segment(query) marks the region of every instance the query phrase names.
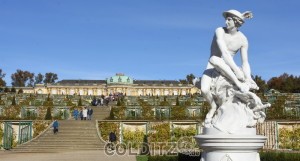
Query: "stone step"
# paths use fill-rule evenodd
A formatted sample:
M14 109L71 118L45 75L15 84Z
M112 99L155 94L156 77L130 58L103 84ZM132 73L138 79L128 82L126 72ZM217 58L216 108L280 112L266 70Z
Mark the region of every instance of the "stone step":
M97 132L95 131L96 129L96 127L88 129L87 128L83 129L85 128L82 129L78 128L71 129L73 128L58 128L59 132L70 133L77 133L88 134L93 132ZM46 131L47 135L49 133L53 133L53 129L48 130L50 131Z
M82 132L89 131L87 132L91 131L96 130L96 126L90 127L82 126L84 127L79 126L81 127L76 126L72 127L73 126L70 126L66 127L58 127L59 131L63 130L65 131L69 131L71 130L76 132L80 132L80 131ZM53 128L52 128L48 131L53 131Z
M17 149L13 149L12 151L20 153L50 153L65 152L77 150L79 151L83 151L100 150L104 150L104 147L98 148L92 148L76 147L65 148L67 147L60 148L58 147L54 147L52 148L31 148Z
M64 144L57 142L42 142L40 143L25 144L18 147L51 147L55 146L60 147L68 147L66 146L75 147L100 147L106 144L103 143L103 144L99 142L95 143L87 142L89 143L77 142L77 144L72 142L64 142ZM78 144L79 143L81 144Z
M96 135L91 136L87 136L83 137L84 136L70 135L64 135L66 136L54 137L51 136L47 137L39 138L35 140L33 141L37 141L36 140L39 141L58 140L64 141L65 139L66 141L73 140L79 140L77 139L86 140L94 140L98 139L98 136Z
M30 143L31 144L38 144L43 143L47 144L52 142L55 143L60 143L60 145L62 141L65 143L75 143L79 144L77 143L91 144L98 143L96 144L100 144L103 142L97 141L96 142L95 138L93 139L86 139L83 141L84 140L74 139L53 139L39 140L35 140ZM23 144L26 145L28 144Z
M58 124L62 126L75 125L91 125L91 122L90 124L91 121L88 121L84 120L86 121L74 120L69 120L71 121L67 120L68 121L64 120L57 121L60 123Z
M59 132L56 134L52 134L54 133L46 135L45 133L45 135L38 138L36 139L47 138L62 138L67 136L68 137L79 137L84 138L97 137L97 133L84 134L76 133L63 133Z
M84 145L79 146L75 145L64 145L66 146L60 145L49 145L45 146L37 145L36 146L32 145L33 146L26 146L18 148L14 148L17 149L52 149L50 148L56 149L54 148L59 149L85 149L89 148L90 149L104 149L105 147L105 145L88 145L90 146Z
M12 151L19 152L59 152L71 150L102 150L106 148L104 146L98 147L64 147L54 146L52 147L30 147L18 148L12 149Z
M82 129L83 130L77 129L73 129L75 130L69 129L60 129L59 127L59 133L64 134L72 133L79 134L83 134L81 135L95 133L97 132L95 130L97 129L92 130L94 129L87 129L89 130L85 129L86 130ZM53 130L49 131L48 131L44 134L53 134Z
M41 145L37 145L25 146L21 148L18 149L40 149L45 148L43 149L49 148L47 149L56 148L69 149L73 149L78 148L76 149L82 148L82 149L86 148L95 149L104 149L105 147L105 145L79 145L81 146L77 145L68 145L70 144L66 145L60 145L51 144L43 146Z
M106 144L99 141L95 142L96 141L82 141L82 139L80 143L80 141L67 141L61 142L63 141L58 141L38 142L32 142L29 144L25 144L18 146L18 148L23 147L37 147L35 146L44 147L50 147L54 146L63 147L67 146L78 147L83 146L87 147L92 146L90 147L98 146L102 146Z
M97 134L96 130L95 132L96 128L95 130L81 131L76 130L72 131L73 130L59 130L59 133L58 131L57 136L54 134L52 130L50 131L45 132L44 135L45 136L50 136L57 137L67 135L71 135L69 136L75 135L84 136L82 137L87 136L89 136Z

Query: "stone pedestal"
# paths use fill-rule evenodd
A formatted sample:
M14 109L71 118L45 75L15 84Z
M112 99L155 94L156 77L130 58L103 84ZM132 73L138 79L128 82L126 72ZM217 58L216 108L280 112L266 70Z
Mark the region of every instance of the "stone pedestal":
M204 128L203 134L195 136L195 138L198 144L203 150L202 156L200 161L260 161L258 150L262 148L267 138L264 136L256 135L256 128L247 128L241 129L238 133L234 134L228 134L220 131L214 128Z

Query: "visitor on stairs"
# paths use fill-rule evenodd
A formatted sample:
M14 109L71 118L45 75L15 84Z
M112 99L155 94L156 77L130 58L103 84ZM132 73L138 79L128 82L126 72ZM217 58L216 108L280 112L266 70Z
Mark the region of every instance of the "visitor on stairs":
M111 149L109 150L114 150L115 148L115 143L117 139L115 132L110 132L109 137L109 146L107 146Z
M78 119L78 115L79 113L78 109L74 109L73 114L74 119L77 120Z
M87 113L88 111L86 106L85 106L82 112L83 118L83 120L86 120L87 118Z
M87 119L90 120L91 120L93 112L93 110L90 106L89 109L87 111Z
M81 120L83 120L83 110L81 108L79 115Z
M53 133L56 134L58 133L58 130L59 124L57 120L54 120L52 127L53 125Z

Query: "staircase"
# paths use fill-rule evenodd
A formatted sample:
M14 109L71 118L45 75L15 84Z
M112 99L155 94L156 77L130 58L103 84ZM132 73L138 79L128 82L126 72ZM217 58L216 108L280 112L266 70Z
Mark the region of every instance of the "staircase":
M62 121L62 119L59 123L59 131L57 134L53 134L53 129L51 128L49 129L43 134L39 137L35 139L30 142L20 145L13 149L13 151L20 152L60 152L64 151L85 150L99 150L104 149L105 143L99 139L96 126L95 121L66 120Z
M93 109L92 120L103 120L107 118L108 116L109 118L110 112L110 107L108 106L89 106Z
M69 120L59 120L59 131L57 134L53 134L53 129L51 128L44 133L40 136L27 143L18 146L11 150L18 152L55 152L81 150L99 150L104 149L105 142L101 141L98 136L97 131L95 120L102 120L108 117L110 113L110 106L90 106L93 110L92 120L75 120L72 118Z

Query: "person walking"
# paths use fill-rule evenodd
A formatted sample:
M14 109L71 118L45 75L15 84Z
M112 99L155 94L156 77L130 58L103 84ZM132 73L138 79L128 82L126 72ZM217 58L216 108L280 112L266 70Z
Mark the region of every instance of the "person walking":
M53 133L56 134L58 133L58 130L59 124L57 120L54 120L52 127L53 125Z
M117 139L115 132L113 132L111 131L109 135L109 148L112 150L116 149L115 148L115 143Z
M87 118L87 114L88 110L87 112L87 107L84 107L83 111L82 109L83 120L86 120Z
M100 106L103 106L104 104L104 100L101 96L100 101Z
M87 119L90 120L91 120L93 112L93 110L90 106L87 112Z
M83 110L81 108L79 115L81 120L83 120Z
M79 112L77 108L75 110L74 108L73 115L74 119L77 120L78 118L78 116Z

